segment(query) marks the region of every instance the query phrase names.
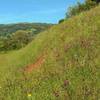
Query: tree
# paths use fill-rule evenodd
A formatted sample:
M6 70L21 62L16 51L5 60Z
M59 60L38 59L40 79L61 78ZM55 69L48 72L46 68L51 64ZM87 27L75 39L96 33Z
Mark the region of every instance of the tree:
M26 31L20 30L12 34L10 40L11 38L10 43L13 48L13 49L18 48L18 49L25 46L27 44L31 41L32 41L32 37L33 37L31 32L30 31Z
M90 9L94 7L99 4L100 0L85 0L85 2L83 3L78 2L77 5L70 7L67 13L66 14L66 18L69 18L78 14L82 12Z
M0 38L0 50L2 51L6 51L15 49L19 49L23 47L27 44L32 41L33 37L33 36L32 32L28 31L18 30L20 31L15 31L17 32L13 33L7 37L5 38L6 37Z
M100 0L91 0L97 3L98 5L100 2Z

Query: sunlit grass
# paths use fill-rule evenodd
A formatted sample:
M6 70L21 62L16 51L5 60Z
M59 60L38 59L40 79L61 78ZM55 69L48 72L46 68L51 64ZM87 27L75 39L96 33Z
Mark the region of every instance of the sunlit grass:
M61 24L53 26L50 30L44 32L38 35L37 36L32 43L31 43L26 47L18 51L15 51L9 52L5 54L0 54L0 100L67 100L99 100L100 96L99 94L100 86L100 78L99 80L100 72L99 73L100 65L100 61L99 63L100 57L99 55L100 51L100 6L87 12L82 13L78 16L73 17ZM42 54L46 54L45 62L40 68L34 69L32 73L24 73L23 70L27 65L35 63L36 59L42 55Z

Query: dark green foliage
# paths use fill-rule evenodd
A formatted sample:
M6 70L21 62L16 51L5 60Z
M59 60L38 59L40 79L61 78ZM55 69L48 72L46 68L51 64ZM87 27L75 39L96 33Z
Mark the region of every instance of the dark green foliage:
M100 3L100 0L91 0L94 1L97 3Z
M73 16L77 15L82 12L85 11L86 11L96 6L96 4L97 6L100 1L98 0L87 0L83 3L78 2L76 6L74 6L70 7L67 13L66 14L66 18L69 18Z
M59 19L59 24L65 21L63 20L65 19L61 19L60 21Z
M33 37L33 36L32 32L25 31L21 30L20 30L16 32L9 36L9 37L2 40L3 42L2 41L3 47L2 45L1 50L6 50L19 49L23 47L27 44L32 41Z

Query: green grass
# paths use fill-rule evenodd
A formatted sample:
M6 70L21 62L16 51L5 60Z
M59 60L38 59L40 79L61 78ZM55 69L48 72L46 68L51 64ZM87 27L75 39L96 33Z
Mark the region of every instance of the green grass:
M76 16L67 20L63 23L54 26L50 29L40 34L38 34L36 38L26 47L18 51L12 51L8 53L4 54L0 54L0 100L99 100L100 98L100 55L100 6L97 7L89 11L82 13L78 16ZM41 67L34 69L32 73L23 73L22 69L23 69L28 65L34 63L42 54L45 54L46 58L45 57L45 62ZM29 97L28 94L32 94Z

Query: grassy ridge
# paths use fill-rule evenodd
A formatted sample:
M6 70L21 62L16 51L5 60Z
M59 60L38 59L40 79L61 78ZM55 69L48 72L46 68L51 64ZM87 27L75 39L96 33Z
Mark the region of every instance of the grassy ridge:
M70 19L59 25L56 25L49 30L42 33L38 35L37 36L33 42L31 43L26 47L18 51L10 52L7 54L0 54L0 99L3 100L56 100L66 100L66 98L69 100L98 100L100 97L99 92L100 88L99 83L100 82L99 77L100 76L99 69L100 64L99 62L100 58L99 54L100 48L99 43L100 45L100 6L98 6L90 11L82 13L78 16L76 16ZM30 64L35 63L37 58L44 54L46 56L45 59L45 63L39 68L34 70L32 74L23 73L22 69L26 66Z

